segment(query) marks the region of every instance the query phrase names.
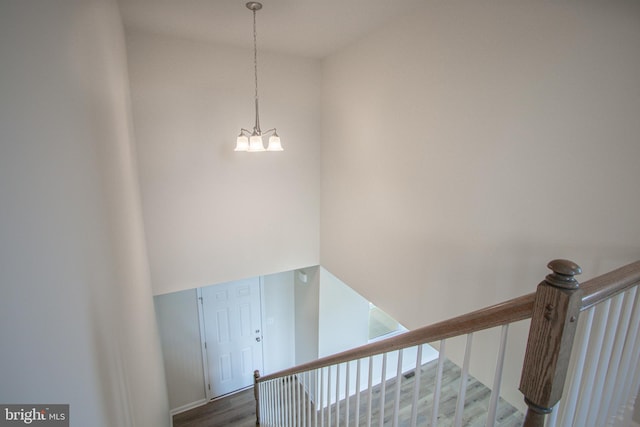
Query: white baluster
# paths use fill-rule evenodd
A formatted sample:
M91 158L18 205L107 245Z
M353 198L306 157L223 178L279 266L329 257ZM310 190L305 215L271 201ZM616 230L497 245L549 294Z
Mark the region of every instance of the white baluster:
M379 421L379 427L383 427L384 421L384 411L386 396L385 397L386 391L386 373L387 357L387 353L384 353L382 358L381 385L381 390L379 403L380 405L379 414L380 412Z
M291 417L293 426L299 427L300 425L298 421L299 409L299 399L298 401L299 393L297 378L297 375L293 375L290 377L291 381L292 392L291 395Z
M435 427L437 424L438 415L442 381L444 361L445 361L445 352L446 340L441 340L440 344L438 362L436 376L434 392L433 398L433 402L431 422L431 426Z
M345 426L348 427L349 425L349 405L350 389L349 391L350 383L350 366L351 362L347 362L346 364L345 381Z
M270 401L271 401L270 406L270 420L273 425L277 424L276 423L277 417L277 403L276 384L275 380L271 380L269 384L271 398Z
M299 418L301 422L302 427L306 427L306 402L307 400L305 390L306 381L305 377L305 373L301 373L296 376L300 379L298 382L298 387L300 387L299 394L300 392L300 399L298 407L300 411L299 412Z
M317 411L314 409L312 413L313 406L317 409L317 394L314 393L312 397L312 391L316 389L311 386L317 384L317 377L315 369L314 371L308 371L307 376L308 383L307 388L308 392L307 394L309 401L308 407L309 427L317 427ZM313 425L312 423L315 417L315 422Z
M587 356L587 361L584 375L582 380L580 397L575 418L574 425L582 427L586 426L590 403L595 381L596 373L606 329L606 322L611 302L610 298L596 306L596 313L594 323L594 327L589 344L589 350Z
M274 381L269 381L271 390L271 420L274 424L278 424L278 389L276 386L276 380L272 380Z
M272 397L273 399L271 387L272 382L268 381L266 384L267 393L268 397L267 402L268 402L267 411L267 419L270 425L271 424L272 424L271 414L272 410Z
M278 410L279 400L278 395L277 380L273 380L271 383L272 393L272 412L273 410L272 419L274 423L274 424L278 424L279 418L278 420L278 416L279 408Z
M271 382L270 380L271 398L271 403L270 405L271 409L271 413L270 418L272 422L272 423L276 424L277 416L277 406L278 404L276 390L276 380L272 380Z
M331 411L331 401L332 403L331 394L331 379L332 375L331 374L332 370L330 365L328 368L328 372L327 393L327 416L328 426L331 427L331 418L332 420Z
M635 426L638 424L632 421L634 409L634 405L636 400L638 387L638 375L640 373L636 368L636 374L630 376L634 377L632 384L634 384L633 388L636 392L630 394L625 400L621 406L620 412L614 419L616 427L626 427Z
M605 382L605 387L602 393L602 400L599 406L598 416L595 425L600 426L605 426L611 410L612 397L617 386L617 382L620 377L620 364L622 357L626 336L629 329L629 322L631 315L636 290L635 288L623 294L623 306L619 321L619 325L615 332L616 337L613 347L613 353L610 360L607 375L608 381Z
M632 392L629 396L627 408L630 410L628 412L629 418L633 418L634 407L637 401L637 397L640 393L639 389L640 387L640 370L638 367L640 356L640 341L635 342L637 345L635 355L636 353L636 365L634 378L631 388Z
M273 380L269 382L270 398L270 403L269 407L270 407L269 419L272 424L275 424L276 416L276 402L275 385L275 381Z
M622 305L624 298L624 293L615 297L611 302L609 313L605 328L605 335L601 349L601 353L596 370L596 375L594 381L594 385L586 423L586 427L602 427L596 424L599 408L604 404L604 397L602 393L607 375L608 368L613 350L614 341L619 320L622 309Z
M574 351L576 355L575 362L572 370L569 370L573 374L569 376L569 385L567 388L568 392L565 398L560 402L561 404L559 411L561 415L561 426L571 426L575 417L575 413L580 390L580 386L584 372L584 368L588 347L590 334L595 314L595 308L591 308L580 315L580 319L575 337Z
M276 386L278 390L278 402L277 406L278 424L279 426L285 424L284 409L284 392L283 383L281 377L275 381L277 381Z
M366 426L371 427L372 417L372 391L373 369L373 357L371 356L369 357L368 376L368 396L367 417L367 421Z
M556 426L559 412L559 403L557 403L552 409L552 411L547 417L545 425L547 427L554 427Z
M401 385L402 373L403 349L399 349L398 352L398 361L396 375L396 380L395 397L394 404L393 423L393 427L397 427L398 425L399 410L400 398Z
M314 385L313 378L313 371L307 371L306 376L306 389L307 411L307 415L309 427L314 427L313 420L313 408L315 404L315 397L312 386Z
M320 413L320 418L321 426L325 426L324 419L324 379L325 373L324 375L325 368L321 368L320 371L320 377L321 375L320 384L320 406L319 408L321 412Z
M268 382L262 382L258 384L259 390L259 402L260 416L260 420L263 424L267 420L268 416L268 397L269 399L268 392Z
M286 412L286 427L293 427L292 419L291 418L292 414L291 405L291 393L292 393L290 377L285 377L284 380L285 380Z
M258 386L258 396L260 396L260 400L258 402L258 417L260 420L264 420L264 410L261 408L264 408L264 404L266 397L267 399L267 395L264 391L264 387L261 385L265 383L258 383L257 388Z
M298 404L296 405L296 409L298 421L297 427L306 427L306 406L307 396L305 392L306 388L306 383L305 372L301 372L296 374L296 378L298 391Z
M418 404L420 392L420 383L421 375L422 357L423 345L419 345L417 348L417 352L414 379L413 398L412 402L411 423L411 427L416 427L417 423Z
M294 375L288 377L289 381L289 404L290 422L292 427L298 427L296 420L296 414L297 410L296 405L295 394L296 390L295 377Z
M473 333L467 335L464 360L460 381L460 385L459 389L454 422L454 427L461 427L462 425L463 416L466 393L470 358Z
M285 379L283 378L281 379L282 395L282 426L289 427L288 414L288 385Z
M310 371L307 371L302 374L303 382L302 394L303 402L303 427L307 427L307 422L309 427L312 427L312 422L310 409L311 407L311 392Z
M293 402L293 416L294 424L299 427L304 423L303 420L304 411L300 412L300 408L302 407L302 402L300 398L300 382L298 379L298 374L293 376L294 381L293 385L296 387L295 390Z
M495 425L497 413L497 406L499 401L503 368L504 363L506 346L509 324L504 324L501 329L501 334L500 343L493 384L490 401L486 423L486 427L494 427Z
M290 390L289 395L289 411L290 415L291 425L296 427L300 427L297 422L296 417L297 412L296 387L296 379L295 375L288 376L289 390Z
M272 396L271 385L271 381L265 383L265 388L267 396L266 402L267 404L265 413L265 417L268 423L268 424L272 424L271 416L272 410Z
M640 337L639 333L640 315L640 291L638 291L635 298L634 306L631 323L631 326L624 352L628 352L630 354L629 359L629 364L626 370L627 374L624 380L622 388L622 395L620 401L620 413L623 414L630 400L637 394L637 389L632 391L634 384L633 372L637 372L640 355Z
M339 427L340 421L340 364L336 365L336 386L335 390L336 394L336 403L335 407L336 421L336 427Z
M320 383L318 380L319 378L319 374L317 368L314 372L315 380L315 385L314 390L315 388L314 399L314 404L315 408L314 413L314 427L318 427L318 411L320 407L321 409L321 403L320 399L321 393L319 393ZM318 406L319 401L320 402L320 406Z
M356 363L356 384L355 397L356 395L355 402L355 427L359 426L360 406L360 393L361 387L360 383L361 379L361 359L358 359Z

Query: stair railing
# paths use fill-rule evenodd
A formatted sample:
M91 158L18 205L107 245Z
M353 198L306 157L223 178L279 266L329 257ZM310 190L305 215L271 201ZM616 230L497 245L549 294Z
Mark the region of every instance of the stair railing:
M629 417L640 383L640 293L637 288L640 283L640 262L636 262L583 283L579 288L582 294L579 303L579 320L571 322L573 314L568 316L568 321L577 325L573 350L567 366L565 362L558 375L568 373L565 391L558 389L556 395L562 395L562 399L555 398L548 401L529 400L536 405L546 407L543 411L550 412L546 427L565 426L596 427L614 426L623 427L630 425ZM524 382L527 369L526 362L522 372ZM542 426L541 422L525 425ZM530 351L545 351L539 347Z
M258 424L282 427L308 427L360 424L360 407L364 404L366 425L425 425L436 426L438 421L443 367L445 363L447 339L466 335L465 357L461 371L453 427L462 427L473 332L501 327L501 336L486 422L487 427L494 426L496 422L508 330L510 323L532 318L520 385L528 409L523 426L528 427L544 427L546 414L552 414L547 421L547 427L579 425L599 427L620 425L624 413L640 382L639 292L635 289L640 282L640 261L588 281L580 286L574 276L581 273L580 267L570 261L556 260L547 265L552 271L538 287L536 292L441 322L261 377L256 370L255 377L256 415ZM432 391L426 392L419 389L424 344L439 342L438 362ZM401 387L408 357L416 360L411 369L415 376L409 411L400 409ZM571 372L569 390L561 404L567 372ZM396 361L396 372L387 379L388 365ZM579 349L571 356L575 338ZM599 402L606 391L612 396ZM616 329L607 336L607 327ZM430 406L430 413L425 412L424 406Z

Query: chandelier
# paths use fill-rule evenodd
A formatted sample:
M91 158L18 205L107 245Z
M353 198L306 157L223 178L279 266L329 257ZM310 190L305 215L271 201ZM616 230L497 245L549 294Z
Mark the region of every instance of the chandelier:
M260 127L259 114L258 81L257 48L256 17L256 12L262 8L262 4L258 2L247 2L246 7L253 12L253 31L254 53L254 73L255 93L254 97L255 101L255 123L252 131L242 128L237 137L235 151L260 152L265 151L283 151L280 139L275 128L263 132ZM262 137L270 134L266 150L265 149Z

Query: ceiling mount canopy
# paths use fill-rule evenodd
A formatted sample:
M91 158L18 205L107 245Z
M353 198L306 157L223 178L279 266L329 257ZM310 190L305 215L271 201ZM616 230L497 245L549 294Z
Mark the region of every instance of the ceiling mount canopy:
M256 17L256 12L264 6L258 2L247 2L246 7L253 12L253 30L254 52L254 74L255 92L254 96L255 104L255 123L252 131L242 128L237 137L235 151L259 152L266 151L284 151L275 127L263 132L260 127L259 114L258 81L257 46ZM270 135L268 145L265 151L262 135Z
M259 2L248 2L247 4L246 2L246 6L249 10L256 11L262 9L263 5Z

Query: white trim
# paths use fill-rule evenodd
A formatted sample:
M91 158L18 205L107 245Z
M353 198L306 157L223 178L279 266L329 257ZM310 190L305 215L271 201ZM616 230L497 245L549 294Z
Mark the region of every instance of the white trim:
M173 416L204 405L208 403L210 401L207 399L201 399L201 400L186 404L174 409L171 409L169 413L171 418L173 420Z
M258 276L259 289L260 309L260 337L261 339L260 344L262 348L261 355L261 359L260 364L262 368L260 371L260 375L263 376L265 375L265 368L264 359L265 351L264 347L265 333L265 325L267 324L265 316L266 316L266 310L264 298L264 276L260 275L262 276ZM295 349L295 343L294 346Z
M210 399L208 402L214 402L216 401L242 392L254 388L254 385L250 385L230 392Z
M212 398L211 391L209 386L210 382L208 364L208 358L207 351L205 347L206 339L206 332L205 328L204 315L202 303L202 288L196 288L197 298L196 302L197 304L199 324L201 344L202 360L205 397L207 398L204 400L208 401Z

